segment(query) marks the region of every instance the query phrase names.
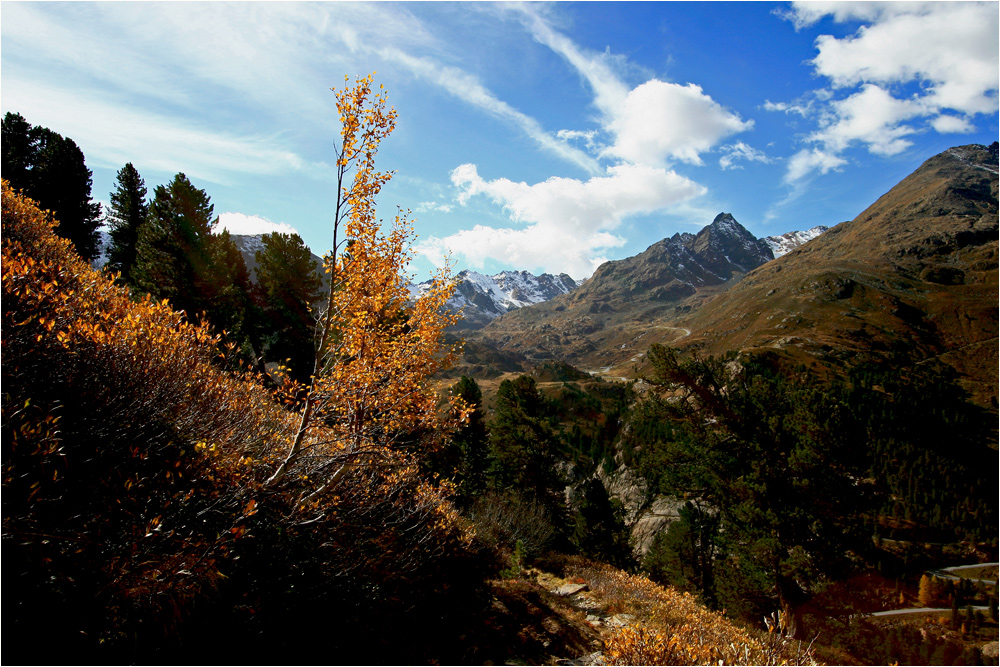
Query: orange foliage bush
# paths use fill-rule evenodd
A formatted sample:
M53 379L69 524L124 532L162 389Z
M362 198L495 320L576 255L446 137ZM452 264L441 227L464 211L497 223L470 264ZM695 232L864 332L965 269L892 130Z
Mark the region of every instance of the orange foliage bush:
M470 538L439 489L422 480L407 455L384 449L379 466L351 465L325 495L304 501L316 489L305 474L287 480L280 490L265 486L297 433L298 421L250 373L232 374L215 362L228 351L204 326L188 322L166 303L132 297L75 255L69 242L52 234L53 220L3 183L2 197L4 564L6 598L16 610L9 626L17 642L47 642L79 660L75 651L109 651L114 661L149 661L151 654L133 651L197 646L222 651L212 629L230 615L227 628L257 641L240 647L259 658L273 636L325 620L308 612L329 608L329 596L362 595L368 608L338 615L341 623L365 628L364 609L407 611L412 604L401 601L411 588L427 598L444 585L464 556ZM336 433L317 421L304 441L304 463L344 447ZM274 626L262 629L236 613L243 609L252 619L268 618ZM192 622L197 609L212 623ZM223 651L232 660L233 645Z
M575 573L586 580L591 589L608 604L617 605L635 615L640 621L637 625L620 629L606 642L605 657L609 665L689 665L712 664L762 665L812 663L811 647L805 647L774 634L767 635L738 626L721 614L711 611L699 604L693 595L658 585L639 575L631 575L606 565L576 567Z

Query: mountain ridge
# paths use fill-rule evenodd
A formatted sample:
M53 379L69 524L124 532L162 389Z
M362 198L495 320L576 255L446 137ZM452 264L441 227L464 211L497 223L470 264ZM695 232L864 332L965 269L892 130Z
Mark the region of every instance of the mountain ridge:
M998 260L997 169L998 143L989 146L973 145L954 147L930 158L851 221L841 223L807 245L753 271L726 293L718 294L674 322L692 332L680 343L712 354L728 350L779 349L816 358L873 352L883 354L902 349L919 360L940 359L955 369L980 404L996 406Z

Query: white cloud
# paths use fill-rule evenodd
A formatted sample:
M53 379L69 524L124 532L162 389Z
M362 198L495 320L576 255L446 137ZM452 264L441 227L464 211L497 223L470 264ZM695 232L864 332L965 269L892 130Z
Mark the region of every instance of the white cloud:
M790 184L799 181L814 171L825 174L846 164L846 160L836 155L817 148L801 150L789 159L788 167L785 178L785 182Z
M790 113L794 113L804 117L808 116L811 110L807 106L777 102L777 103L766 100L762 107L766 111Z
M926 114L927 106L918 101L897 99L887 91L874 84L866 84L861 90L845 99L833 102L832 107L835 120L811 136L811 140L822 143L828 151L841 152L857 141L866 144L870 152L881 155L894 155L904 150L912 144L903 137L916 131L913 127L902 124L907 120Z
M865 23L852 35L842 38L824 34L816 39L817 55L811 62L817 74L829 78L831 89L817 92L820 127L806 138L815 148L802 150L789 160L785 182L794 182L817 170L822 174L845 163L839 154L858 143L877 155L895 155L912 145L907 136L930 129L943 133L967 133L975 130L973 117L980 113L995 114L998 108L1000 5L994 2L845 2L796 2L787 17L799 28L814 24L827 15L838 22L860 21ZM795 106L767 101L764 109L791 112Z
M464 257L471 265L478 268L489 258L505 261L517 266L538 267L546 271L566 271L577 277L587 277L604 259L602 252L622 245L625 241L612 233L626 216L656 211L691 199L705 193L705 187L666 169L640 165L618 165L607 168L606 175L583 180L554 177L533 185L503 178L487 181L480 176L474 164L464 164L452 171L452 181L459 190L458 199L463 205L473 196L485 195L508 212L513 222L525 225L519 228L493 228L480 225L443 238L429 240L421 247L425 253L439 253L445 250Z
M236 212L224 212L219 215L219 222L214 229L213 233L220 233L224 230L228 230L232 235L249 235L266 234L276 232L286 234L298 234L297 230L287 223L276 223L259 216L254 216Z
M819 53L813 61L817 73L830 78L834 86L843 87L867 82L885 84L921 81L926 88L920 95L930 105L970 113L988 113L997 110L997 89L1000 76L1000 62L997 57L1000 12L996 3L937 2L912 6L909 11L904 7L892 7L890 12L882 11L873 25L861 27L854 36L840 39L825 34L817 39ZM864 19L872 12L859 12Z
M445 204L438 202L426 201L418 204L415 209L416 213L425 212L437 212L448 213L453 210L453 206L449 204Z
M742 169L741 165L735 163L738 160L743 160L768 164L774 161L761 151L755 149L743 142L735 142L737 143L722 146L721 149L726 153L719 159L719 164L722 169Z
M694 84L682 85L652 79L633 89L611 115L606 126L615 136L615 143L606 150L607 154L636 164L659 165L671 158L694 164L702 164L700 153L710 151L722 138L750 129L752 122L744 122L735 114L726 110Z
M958 134L964 134L973 132L976 128L967 118L944 114L933 119L931 122L932 127L938 132L942 134L947 134L951 133Z

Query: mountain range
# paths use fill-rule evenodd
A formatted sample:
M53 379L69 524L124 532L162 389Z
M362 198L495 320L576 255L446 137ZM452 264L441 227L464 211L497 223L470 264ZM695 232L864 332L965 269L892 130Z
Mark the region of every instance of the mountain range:
M722 213L698 234L677 234L650 247L643 255L670 256L665 262L624 260L604 263L588 281L577 281L566 274L536 276L526 271L504 271L490 277L467 269L456 274L456 291L447 306L454 311L461 309L465 317L453 329L477 330L510 311L538 304L579 289L586 289L588 295L611 300L639 295L648 300L672 300L679 293L692 294L697 286L720 284L761 264L783 254L817 236L828 228L820 226L806 231L758 239L739 224L730 214ZM429 281L411 287L411 293L417 295L431 285ZM621 290L610 286L620 282L628 284L627 295L620 294ZM636 266L646 267L643 271L636 272Z
M781 237L789 243L757 239L725 212L696 235L677 233L631 258L605 263L579 288L541 303L507 312L468 337L477 360L485 350L508 366L519 363L527 370L541 362L560 361L593 373L613 377L636 377L643 372L644 351L657 342L707 353L759 349L780 350L805 362L839 363L858 354L888 354L902 350L919 361L941 360L952 367L980 405L997 408L998 218L997 214L998 144L958 146L933 157L851 221Z

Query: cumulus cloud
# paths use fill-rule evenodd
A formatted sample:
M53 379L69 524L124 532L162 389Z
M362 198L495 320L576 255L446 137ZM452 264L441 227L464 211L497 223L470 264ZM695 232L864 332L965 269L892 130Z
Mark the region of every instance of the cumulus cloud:
M724 137L751 129L753 122L745 122L704 93L700 86L693 84L681 85L653 79L642 84L630 91L622 103L609 113L607 128L615 137L614 143L605 150L606 154L637 164L658 165L672 159L694 164L702 164L700 154L710 150Z
M506 261L516 266L536 267L546 271L566 271L578 278L589 276L604 259L603 253L624 243L623 239L612 233L626 216L656 211L704 194L704 187L672 171L652 166L624 164L608 167L605 175L584 180L556 177L532 185L503 178L485 181L473 164L464 164L452 171L451 180L458 190L458 201L465 204L473 197L483 195L503 208L520 227L495 228L479 225L446 237L428 240L421 249L428 254L446 251L463 257L473 266L479 268L489 258Z
M825 173L836 156L855 143L864 144L873 154L894 155L912 145L906 136L929 129L944 133L973 132L975 114L992 114L997 112L1000 63L997 59L1000 12L995 2L840 3L796 2L787 17L799 28L813 24L828 15L838 22L861 21L865 23L852 35L840 38L825 34L816 39L817 56L811 61L816 73L830 80L829 101L821 114L820 128L807 138L819 148L802 151L790 161L786 180L793 181L808 174L810 168ZM790 111L792 106L768 102L765 109Z
M797 182L811 173L817 171L821 174L825 174L846 164L846 160L836 155L817 148L801 150L789 159L787 172L785 178L786 183L792 183Z
M904 100L895 98L887 91L874 84L866 84L860 91L844 99L832 103L832 109L835 120L826 127L813 134L811 139L822 144L830 151L841 152L855 142L865 143L873 154L894 155L904 150L912 144L903 137L917 130L902 122L927 113L927 105L917 100Z
M298 234L297 230L287 223L275 223L265 218L236 212L224 212L219 215L219 222L214 229L214 233L220 233L225 230L234 235L249 235L266 234L275 232L287 234Z
M932 127L938 132L942 134L964 134L973 132L976 128L967 118L945 114L944 113L931 121Z
M696 84L678 84L651 78L632 88L617 73L628 64L609 53L589 53L555 30L528 5L512 7L538 42L547 46L572 66L592 90L598 128L590 130L560 130L553 137L565 151L575 142L594 155L592 165L613 163L586 180L556 176L533 184L502 178L483 180L474 164L463 164L450 173L459 204L466 205L472 197L482 196L503 209L513 224L497 228L482 225L442 238L425 240L420 249L428 255L454 254L475 268L482 268L488 258L545 271L566 271L579 278L589 276L610 250L625 243L615 232L625 217L681 206L706 193L706 188L669 168L674 161L703 165L701 154L714 150L725 137L750 129L752 124L721 105ZM728 151L728 164L738 159L767 160L762 154L743 144Z

